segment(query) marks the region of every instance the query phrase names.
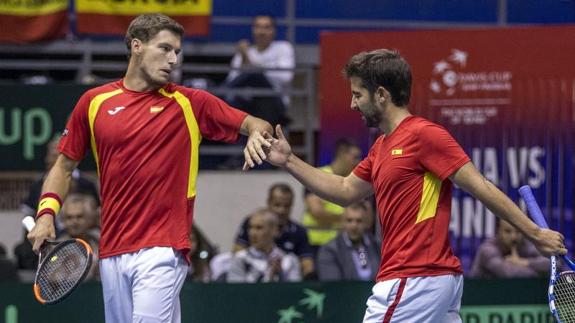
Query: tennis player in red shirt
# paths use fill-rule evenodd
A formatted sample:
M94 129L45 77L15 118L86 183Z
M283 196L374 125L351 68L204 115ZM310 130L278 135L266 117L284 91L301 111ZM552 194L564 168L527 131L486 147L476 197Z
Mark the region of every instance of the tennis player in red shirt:
M90 149L94 154L100 181L102 206L101 221L100 266L105 308L106 323L147 322L180 322L179 293L186 275L188 263L186 256L190 248L189 235L192 223L198 168L198 151L201 138L234 143L240 133L249 136L244 153L247 168L260 164L265 157L263 148L270 145L261 134L274 131L270 124L229 106L223 101L204 91L183 87L169 82L170 73L174 69L184 33L182 26L170 18L160 14L146 14L135 18L128 28L126 40L129 56L129 65L124 78L87 91L79 100L71 115L59 145L60 154L44 183L35 227L28 236L36 252L45 239L55 237L53 220L68 192L72 172Z
M266 133L266 137L272 144L267 161L284 168L317 195L340 205L346 205L375 194L382 235L381 262L372 296L368 299L364 322L461 322L459 312L463 283L461 263L450 248L448 233L451 208L451 190L454 183L478 199L495 214L511 223L527 236L544 255L565 254L564 237L558 232L539 228L503 193L479 173L461 147L444 128L420 117L412 115L407 108L411 90L411 69L407 62L395 51L382 49L369 52L362 52L352 57L344 68L344 73L351 83L351 109L359 112L368 127L377 127L383 133L372 146L367 157L346 177L326 173L307 164L294 155L279 126L276 129L277 139Z

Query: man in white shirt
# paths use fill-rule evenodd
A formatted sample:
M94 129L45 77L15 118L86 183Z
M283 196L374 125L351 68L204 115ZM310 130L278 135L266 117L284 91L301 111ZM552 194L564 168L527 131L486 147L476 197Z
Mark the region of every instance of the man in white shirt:
M294 49L291 43L281 40L275 40L276 32L276 26L273 17L265 15L260 15L253 18L252 31L253 45L246 39L239 40L236 51L231 63L232 70L226 80L226 85L231 88L251 87L260 88L270 88L279 93L280 97L267 96L263 97L245 98L237 97L233 98L235 106L245 109L249 109L249 112L272 123L285 123L278 118L283 118L284 110L289 104L289 97L286 92L293 78L293 69L295 65ZM257 68L273 70L258 71ZM278 69L290 69L288 70L276 70ZM247 69L242 72L242 68Z
M227 282L258 282L301 281L301 274L297 257L291 253L287 254L275 245L274 239L279 235L279 221L277 215L266 209L261 209L250 215L248 232L250 243L250 247L236 252L232 257L227 277Z

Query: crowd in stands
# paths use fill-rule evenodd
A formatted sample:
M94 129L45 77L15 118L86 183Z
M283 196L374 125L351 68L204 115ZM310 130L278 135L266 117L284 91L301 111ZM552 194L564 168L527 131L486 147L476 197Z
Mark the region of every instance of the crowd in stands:
M306 280L337 281L347 280L374 281L380 262L380 243L374 234L377 221L372 202L368 200L343 207L324 201L307 190L303 196L306 208L301 224L292 217L292 205L297 196L287 183L275 183L269 187L265 205L254 209L240 224L231 251L221 252L195 224L189 238L191 243L188 282L289 282ZM485 240L478 250L471 271L466 275L477 278L546 277L550 261L541 255L515 228L505 221L497 221L496 236ZM96 181L84 176L78 171L74 177L74 183L57 218L57 239L82 238L91 245L97 258L99 234L99 201ZM7 258L5 248L0 245L0 281L31 281L38 262L38 256L34 253L23 230L22 241L14 248L15 262ZM361 148L348 140L339 140L333 160L323 170L344 175L350 173L361 158ZM35 210L31 202L38 194L43 181L43 175L30 188L30 195L22 204L21 212L25 215L33 215ZM55 141L48 143L46 166L50 168L55 152ZM98 280L98 262L94 261L87 280Z
M323 200L308 190L298 196L287 183L275 183L268 189L266 205L258 206L240 224L231 251L221 252L197 226L193 227L189 238L191 243L188 280L194 282L289 282L305 280L336 281L347 280L374 281L380 262L380 243L374 234L378 222L373 202L368 200L345 207ZM253 43L243 39L239 42L231 63L232 70L225 82L225 86L231 88L267 88L275 91L276 95L231 95L226 98L230 104L275 124L287 124L285 111L290 102L285 92L292 80L295 63L293 46L289 42L275 40L276 28L273 18L268 16L258 16L253 19L252 33ZM539 255L535 248L510 224L500 220L495 238L486 240L479 248L469 276L478 278L543 277L547 274L549 260ZM77 170L72 174L73 180L69 195L56 219L57 239L82 238L91 245L97 257L99 234L99 217L100 201L96 182ZM5 248L0 245L0 280L11 281L18 280L29 281L39 262L23 230L22 241L14 249L15 261L7 260ZM322 170L344 176L349 174L363 157L360 145L342 138L336 145L334 158ZM22 215L35 215L37 205L45 175L42 175L30 188L28 199L22 202ZM45 161L47 170L53 165L58 153L56 149L59 137L49 142ZM292 215L292 205L297 197L304 198L305 214ZM87 279L98 280L98 262L94 261Z

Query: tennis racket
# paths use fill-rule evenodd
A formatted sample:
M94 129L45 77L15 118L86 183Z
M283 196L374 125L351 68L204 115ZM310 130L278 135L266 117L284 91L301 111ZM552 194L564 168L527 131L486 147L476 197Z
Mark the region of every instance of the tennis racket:
M571 259L566 256L560 256L571 270L557 273L557 261L556 256L551 256L551 269L548 293L549 306L552 313L556 320L560 323L570 323L575 322L575 264ZM539 227L549 229L548 225L537 203L529 186L523 186L518 190L526 204L529 213L534 221Z
M81 239L72 239L63 241L54 241L46 240L40 248L38 266L33 287L35 298L42 304L48 305L60 302L70 295L75 288L84 280L91 266L93 254L92 249L88 243ZM25 228L30 232L35 225L34 217L28 216L21 221Z

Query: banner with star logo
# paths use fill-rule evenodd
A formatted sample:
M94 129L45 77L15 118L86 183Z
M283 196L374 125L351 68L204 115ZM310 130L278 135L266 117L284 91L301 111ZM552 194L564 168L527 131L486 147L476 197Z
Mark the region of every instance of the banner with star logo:
M575 54L575 26L539 26L529 27L376 32L329 32L321 35L320 102L321 107L320 166L330 162L336 141L343 137L350 137L363 144L364 155L379 132L367 129L357 112L350 109L351 94L349 82L341 76L341 69L354 54L381 48L397 49L411 66L413 78L409 108L411 113L427 118L447 128L463 147L481 173L501 189L517 203L522 203L516 189L525 183L531 186L549 218L551 227L559 229L565 234L567 245L573 250L575 226L572 217L574 205L575 187L575 108L573 104L575 89L575 65L571 62ZM470 268L477 248L482 241L495 235L495 215L465 192L455 188L453 195L451 224L452 246L466 270Z

